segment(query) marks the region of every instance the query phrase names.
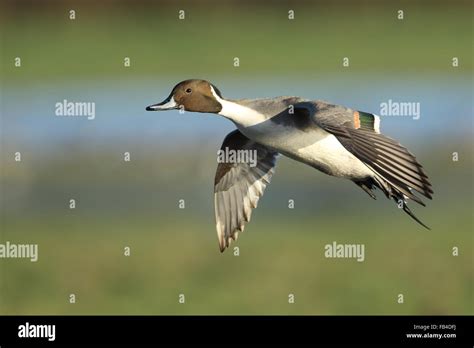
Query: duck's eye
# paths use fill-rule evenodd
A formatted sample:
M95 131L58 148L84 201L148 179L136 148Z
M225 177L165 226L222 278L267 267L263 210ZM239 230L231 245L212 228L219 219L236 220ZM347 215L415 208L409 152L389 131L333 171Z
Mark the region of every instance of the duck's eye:
M192 89L190 88L188 88L188 90L187 88L185 92L188 94L192 93Z

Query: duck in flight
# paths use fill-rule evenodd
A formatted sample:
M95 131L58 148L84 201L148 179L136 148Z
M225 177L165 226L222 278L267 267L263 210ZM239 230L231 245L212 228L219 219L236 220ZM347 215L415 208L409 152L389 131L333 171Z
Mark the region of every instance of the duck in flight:
M249 150L257 153L257 164L252 166L248 163L218 163L214 185L215 218L220 250L224 251L244 228L273 174L278 156L282 154L294 160L304 163L329 175L351 180L371 197L376 198L374 191L377 187L418 223L427 228L408 208L407 201L411 200L425 207L417 193L427 198L432 199L433 190L426 173L413 155L396 141L380 133L380 118L376 115L317 100L308 100L298 97L281 97L257 99L242 99L236 100L224 98L217 87L205 80L192 79L179 82L163 102L146 107L146 111L157 111L179 109L192 112L215 113L231 120L238 127L224 138L221 150Z

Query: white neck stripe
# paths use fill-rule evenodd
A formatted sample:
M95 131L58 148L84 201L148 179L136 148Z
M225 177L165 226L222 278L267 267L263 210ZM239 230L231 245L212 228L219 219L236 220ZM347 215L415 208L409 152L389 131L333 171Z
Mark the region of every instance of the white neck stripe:
M255 110L239 104L237 103L225 100L219 97L212 86L210 86L212 94L213 94L217 101L221 104L222 108L218 114L230 119L239 126L247 127L255 125L265 120L265 116Z

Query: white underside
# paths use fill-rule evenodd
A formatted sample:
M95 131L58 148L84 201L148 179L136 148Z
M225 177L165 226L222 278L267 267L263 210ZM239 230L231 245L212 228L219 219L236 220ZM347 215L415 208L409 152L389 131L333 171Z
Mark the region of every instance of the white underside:
M329 167L331 171L330 175L347 178L364 178L373 174L371 170L351 153L344 148L334 135L328 133L312 144L302 148L296 149L296 152L299 157L307 163L318 164Z
M270 130L266 122L264 131L257 125L250 127L246 127L238 126L239 130L248 137L262 144L273 148L285 155L291 158L317 168L333 176L354 179L361 179L373 175L373 172L362 162L351 153L339 142L335 136L321 129L316 128L310 132L304 132L299 130L277 125L272 125Z

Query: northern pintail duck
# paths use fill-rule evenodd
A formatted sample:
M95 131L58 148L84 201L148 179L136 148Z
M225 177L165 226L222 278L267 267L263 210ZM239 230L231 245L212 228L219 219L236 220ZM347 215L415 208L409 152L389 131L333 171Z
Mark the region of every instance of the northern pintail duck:
M245 163L230 162L218 163L214 186L215 218L220 250L224 251L244 228L273 174L277 158L281 154L333 176L349 179L364 190L369 196L375 199L374 189L379 188L389 199L393 199L411 218L427 228L408 208L407 201L412 200L424 206L415 191L431 200L433 192L431 185L422 167L411 153L396 141L380 133L380 118L376 115L317 100L308 100L298 97L281 97L258 99L242 99L236 100L224 98L217 87L205 80L191 79L179 83L172 90L170 95L163 102L148 106L145 110L154 111L181 109L186 111L218 114L231 120L237 128L225 137L221 150L252 150L258 155L255 167Z

